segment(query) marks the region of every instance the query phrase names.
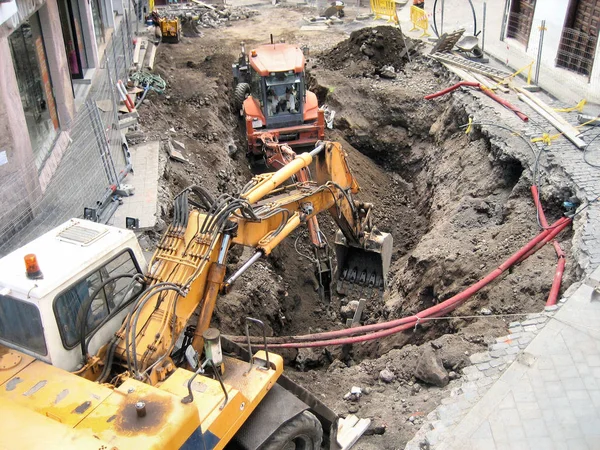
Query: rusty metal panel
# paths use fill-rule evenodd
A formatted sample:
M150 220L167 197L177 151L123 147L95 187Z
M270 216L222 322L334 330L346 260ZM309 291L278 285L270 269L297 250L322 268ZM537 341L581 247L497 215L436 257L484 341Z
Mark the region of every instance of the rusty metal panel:
M195 406L182 403L180 398L153 386L129 378L79 423L75 429L84 432L88 430L92 432L102 440L121 449L164 449L179 448L199 426L199 420ZM138 414L136 404L143 404L144 414Z

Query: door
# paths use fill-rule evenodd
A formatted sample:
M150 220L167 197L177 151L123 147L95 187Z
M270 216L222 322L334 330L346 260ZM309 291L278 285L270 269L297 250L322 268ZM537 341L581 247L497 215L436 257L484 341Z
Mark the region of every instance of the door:
M535 0L512 0L507 29L507 37L515 39L527 47L535 9Z
M590 75L592 70L598 37L598 31L600 20L600 0L571 0L568 10L556 60L557 66L568 69L586 76Z

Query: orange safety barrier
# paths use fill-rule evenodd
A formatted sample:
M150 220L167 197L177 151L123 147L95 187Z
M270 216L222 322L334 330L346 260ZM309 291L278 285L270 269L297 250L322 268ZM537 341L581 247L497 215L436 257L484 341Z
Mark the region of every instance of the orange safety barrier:
M370 0L371 9L375 16L375 19L383 18L388 20L388 22L392 22L399 25L399 21L396 10L396 4L394 0Z
M411 22L413 23L413 28L409 31L414 31L418 29L423 30L423 33L418 37L425 37L430 35L427 31L429 26L428 21L427 15L424 10L420 8L415 6L411 6L410 15Z

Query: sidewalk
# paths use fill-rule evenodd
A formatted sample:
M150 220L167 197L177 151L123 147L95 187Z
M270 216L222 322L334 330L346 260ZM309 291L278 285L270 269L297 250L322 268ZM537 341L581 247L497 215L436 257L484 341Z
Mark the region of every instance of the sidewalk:
M491 388L457 425L451 435L435 448L441 449L537 449L587 449L594 450L600 448L600 294L584 283L568 298L562 307ZM589 284L600 279L600 269L596 269L587 280Z
M557 449L595 450L600 448L600 294L591 287L600 281L600 267L580 285L572 287L560 303L560 309L529 315L526 321L511 323L511 335L498 339L487 352L471 355L472 366L463 369L462 385L455 387L441 405L428 415L428 421L406 446L406 450L495 450L516 449L545 450Z

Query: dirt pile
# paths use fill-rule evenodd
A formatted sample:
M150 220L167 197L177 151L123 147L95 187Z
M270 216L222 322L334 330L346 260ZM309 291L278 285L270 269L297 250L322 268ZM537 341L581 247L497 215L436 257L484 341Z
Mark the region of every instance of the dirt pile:
M352 32L350 37L322 55L319 59L327 68L337 70L347 68L361 68L364 76L377 74L389 78L395 78L391 74L402 69L408 60L406 53L407 46L414 53L414 49L419 45L419 41L414 41L408 37L403 35L397 27L379 26L372 28L365 28Z

